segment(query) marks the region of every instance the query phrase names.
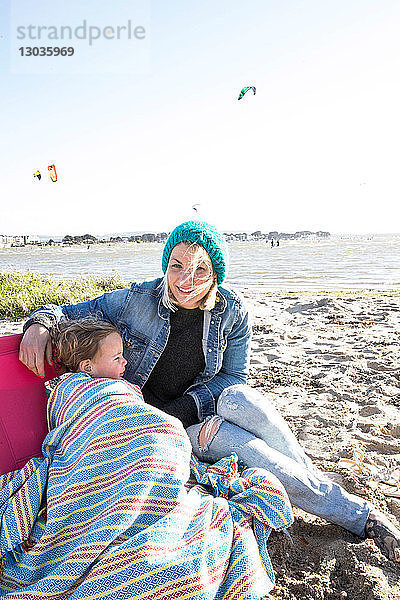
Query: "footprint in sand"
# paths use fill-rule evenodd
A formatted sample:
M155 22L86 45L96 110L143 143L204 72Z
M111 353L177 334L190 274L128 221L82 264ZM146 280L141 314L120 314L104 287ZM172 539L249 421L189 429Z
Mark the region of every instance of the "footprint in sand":
M390 511L397 519L399 524L400 524L400 500L390 499L388 502L388 506Z
M400 367L394 367L385 365L382 363L377 362L373 361L368 361L367 363L367 367L373 370L377 371L390 372L394 374L400 372Z
M252 366L255 365L262 365L266 362L264 361L260 361L254 358L251 358L250 363Z
M300 313L326 306L332 303L328 297L323 299L305 304L299 303L295 303L294 305L287 308L286 311L291 314L300 312Z
M378 407L375 405L370 404L370 405L363 406L359 411L360 416L370 416L380 414L382 414L382 410Z
M341 362L348 361L352 360L352 357L344 355L345 354L339 353L324 353L321 357L321 359L329 361L334 361Z
M269 354L264 354L265 358L270 362L277 361L275 360L280 360L281 357L277 355Z
M400 425L394 425L388 422L384 428L382 428L382 433L389 435L396 438L400 438Z
M397 454L400 450L400 442L396 441L386 440L368 434L364 434L360 433L354 433L354 438L364 443L367 451L383 451L389 453Z

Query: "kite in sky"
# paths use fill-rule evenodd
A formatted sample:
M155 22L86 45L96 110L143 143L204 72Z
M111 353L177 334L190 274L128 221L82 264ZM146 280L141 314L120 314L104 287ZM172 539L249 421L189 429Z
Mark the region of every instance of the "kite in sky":
M48 167L49 174L52 181L55 182L57 181L57 174L56 169L54 164L50 165Z
M38 170L34 172L33 176L36 177L37 177L37 178L40 182L41 178L41 174L39 170Z
M254 95L256 94L256 87L254 86L247 86L243 88L242 89L239 95L238 100L241 100L244 96L249 90L252 90Z

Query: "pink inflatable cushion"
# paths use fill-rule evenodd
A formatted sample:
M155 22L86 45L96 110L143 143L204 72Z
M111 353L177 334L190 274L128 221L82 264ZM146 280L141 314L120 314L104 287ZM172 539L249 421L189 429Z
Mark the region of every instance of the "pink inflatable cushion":
M53 368L46 365L46 375L44 379L37 377L18 360L19 346L22 335L0 336L0 474L20 469L30 458L41 455L41 445L47 433L46 404L46 395L44 387L44 381L55 377L56 373Z

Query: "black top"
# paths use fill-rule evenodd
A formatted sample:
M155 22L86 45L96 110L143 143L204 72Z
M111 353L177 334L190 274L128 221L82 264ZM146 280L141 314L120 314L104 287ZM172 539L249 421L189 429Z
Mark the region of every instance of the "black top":
M184 395L185 390L193 383L195 379L205 368L205 360L202 345L203 317L204 313L201 309L188 309L180 308L176 311L170 313L170 334L165 348L142 389L143 396L146 402L180 419L186 427L199 421L196 403L190 395Z

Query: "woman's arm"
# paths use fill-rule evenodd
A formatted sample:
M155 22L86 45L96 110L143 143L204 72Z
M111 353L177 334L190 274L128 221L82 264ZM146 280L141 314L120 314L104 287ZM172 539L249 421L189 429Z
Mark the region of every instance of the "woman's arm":
M194 388L187 392L194 398L199 409L199 414L200 420L210 415L215 414L215 403L222 391L227 387L237 384L245 384L249 373L250 353L250 345L252 329L247 309L241 304L236 315L235 322L226 339L226 347L223 353L222 365L219 371L206 384L198 384Z
M44 377L44 359L50 364L52 350L49 330L62 319L78 319L93 315L100 320L105 320L115 324L128 296L129 288L106 293L99 297L85 302L60 306L49 304L34 311L24 327L24 335L21 341L19 356L20 361L40 377Z
M44 377L45 373L45 359L50 366L52 363L52 347L50 335L48 328L38 323L34 323L26 330L21 342L19 352L19 360L29 369L39 377Z

